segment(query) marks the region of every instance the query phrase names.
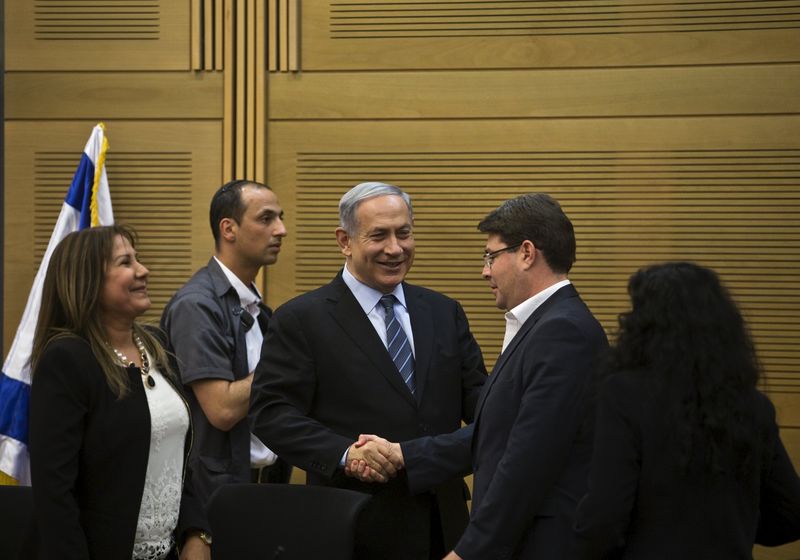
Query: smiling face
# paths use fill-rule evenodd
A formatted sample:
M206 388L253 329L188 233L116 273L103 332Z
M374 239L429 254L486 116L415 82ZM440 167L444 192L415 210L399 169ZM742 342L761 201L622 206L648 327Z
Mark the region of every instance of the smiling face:
M413 262L415 247L412 222L405 202L401 197L393 195L385 195L363 200L358 206L355 213L357 228L356 232L348 233L342 227L336 230L337 240L342 252L346 256L348 269L358 280L384 294L389 293L404 280Z
M147 292L147 282L149 270L137 260L136 253L129 240L121 235L116 235L110 259L106 265L103 283L100 296L100 310L107 321L113 319L131 322L150 308L151 302Z

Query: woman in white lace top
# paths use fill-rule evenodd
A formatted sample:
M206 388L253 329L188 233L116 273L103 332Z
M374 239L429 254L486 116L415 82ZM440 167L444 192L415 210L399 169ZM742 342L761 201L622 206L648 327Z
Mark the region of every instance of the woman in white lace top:
M151 306L147 291L148 270L137 260L133 231L120 225L82 230L68 236L55 248L48 267L31 360L33 373L30 407L30 439L31 469L39 542L47 558L115 559L126 560L177 558L177 546L185 529L203 529L197 507L185 482L185 461L191 442L188 408L158 333L144 328L135 320Z

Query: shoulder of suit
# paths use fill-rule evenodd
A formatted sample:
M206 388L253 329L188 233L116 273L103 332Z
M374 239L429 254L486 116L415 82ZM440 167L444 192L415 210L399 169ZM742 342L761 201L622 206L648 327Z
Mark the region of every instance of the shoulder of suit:
M419 297L426 299L430 301L435 301L445 303L456 303L456 300L440 292L421 286L405 283L404 282L403 288L406 298Z
M343 289L333 282L291 298L274 309L273 315L280 315L289 312L301 312L311 309L311 310L318 309L328 301L336 301L345 292L350 292L342 282Z
M99 365L95 357L90 344L87 340L76 335L68 335L53 339L46 346L39 361L37 368L44 368L49 374L62 376L67 375L77 379L82 377L86 379L92 379L97 377L96 373L99 369ZM41 373L35 372L34 377ZM81 366L76 368L72 366Z
M45 348L45 353L56 351L75 353L79 355L89 353L87 354L92 354L91 346L87 340L77 335L69 334L70 335L60 336L51 340L47 344Z

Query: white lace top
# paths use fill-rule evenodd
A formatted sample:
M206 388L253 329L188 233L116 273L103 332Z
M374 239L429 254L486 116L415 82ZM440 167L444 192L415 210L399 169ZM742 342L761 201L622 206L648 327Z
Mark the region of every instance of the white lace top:
M151 367L150 374L155 381L155 388L145 388L151 419L151 438L144 490L141 502L132 556L133 560L164 560L174 543L173 532L177 524L181 497L185 438L189 423L188 412L184 401L156 368ZM148 356L150 363L154 363L152 357Z

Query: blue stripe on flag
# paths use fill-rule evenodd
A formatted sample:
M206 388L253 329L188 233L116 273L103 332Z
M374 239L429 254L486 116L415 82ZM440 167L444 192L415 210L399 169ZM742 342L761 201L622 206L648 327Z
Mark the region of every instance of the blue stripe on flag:
M95 172L95 167L88 155L83 153L78 167L75 173L69 190L65 198L65 202L74 208L80 211L80 220L79 229L84 229L91 226L91 212L90 208Z
M4 403L0 414L0 432L27 445L28 441L28 419L30 387L27 383L17 380L0 373L0 402Z

